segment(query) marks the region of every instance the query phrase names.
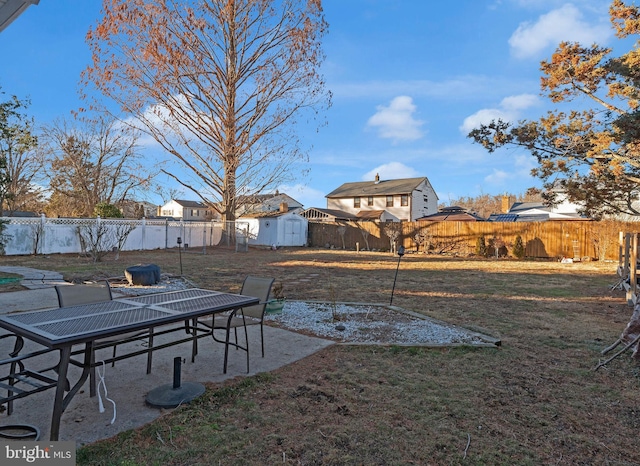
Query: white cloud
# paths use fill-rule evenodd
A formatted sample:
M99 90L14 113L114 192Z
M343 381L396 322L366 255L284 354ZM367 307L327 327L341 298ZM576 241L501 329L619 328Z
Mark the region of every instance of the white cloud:
M413 103L412 98L407 96L398 96L393 99L388 107L382 106L377 107L377 112L368 119L367 126L377 128L379 137L391 139L395 141L411 141L419 139L423 136L421 129L423 122L415 119L413 115L417 108Z
M484 177L484 182L495 187L502 187L515 182L516 185L524 186L526 183L531 182L531 169L535 167L536 163L534 157L529 154L520 154L518 155L512 155L513 159L511 166L508 168L493 168L493 172Z
M278 187L279 192L287 194L303 205L305 209L312 207L319 207L323 208L326 207L326 200L324 196L326 193L303 184L296 184L294 185L282 185Z
M493 172L485 177L484 180L487 183L496 186L500 186L504 185L506 181L510 179L512 175L503 170L493 169Z
M509 40L513 55L519 58L535 57L550 46L554 48L562 41L578 42L588 45L605 42L611 35L610 29L606 24L591 25L584 21L581 11L572 4L568 3L539 17L535 23L526 22L520 24Z
M462 134L467 134L472 130L479 127L482 124L487 124L494 120L500 119L506 122L510 122L518 119L522 110L535 106L539 103L539 98L532 94L523 94L504 98L500 103L498 108L494 108L482 109L464 119L462 126L459 128Z
M501 101L500 106L507 111L514 111L523 110L529 108L538 104L539 100L538 96L531 94L522 94L520 95L510 96L506 97Z
M381 180L397 179L406 178L411 178L421 176L416 170L399 162L392 162L378 166L362 176L362 181L374 181L376 174L379 174Z
M461 127L460 128L461 133L468 134L472 130L479 127L482 124L487 124L494 120L498 120L509 121L509 118L505 112L499 109L482 109L470 116L465 118Z

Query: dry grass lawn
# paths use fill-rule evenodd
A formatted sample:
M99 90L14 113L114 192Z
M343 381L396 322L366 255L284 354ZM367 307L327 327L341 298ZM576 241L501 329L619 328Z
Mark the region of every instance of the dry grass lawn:
M640 465L640 453L636 445L640 423L639 369L627 353L594 373L602 349L617 339L632 313L621 291L608 290L616 280L614 263L589 262L570 264L543 261L479 260L408 254L401 259L393 304L497 337L503 341L500 349L456 348L441 349L334 346L274 372L210 386L204 397L138 430L82 448L78 453L79 464L176 464L297 464L310 465L435 464L503 465L522 464L593 464ZM284 283L286 297L294 299L388 303L398 258L385 253L303 249L257 250L241 253L225 250L191 251L181 254L183 274L197 286L238 292L243 277L249 273L271 276ZM63 272L67 280L121 276L125 267L140 263L157 263L164 272L180 274L180 258L176 251L121 252L120 259L95 264L74 254L44 257L2 257L2 265L21 265Z

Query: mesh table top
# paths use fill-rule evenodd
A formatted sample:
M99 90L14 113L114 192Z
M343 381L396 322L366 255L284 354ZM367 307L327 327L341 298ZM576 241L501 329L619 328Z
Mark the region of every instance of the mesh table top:
M225 311L258 303L256 298L201 289L190 289L178 291L133 297L120 298L110 301L39 311L10 314L0 316L0 326L50 347L54 347L61 344L78 343L95 339L148 328Z

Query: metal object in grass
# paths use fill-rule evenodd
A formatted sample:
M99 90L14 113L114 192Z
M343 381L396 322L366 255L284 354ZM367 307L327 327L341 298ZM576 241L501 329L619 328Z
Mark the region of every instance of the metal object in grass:
M180 270L180 274L182 277L183 273L182 265L181 252L182 237L177 237L177 241L179 253Z
M392 305L395 288L398 272L400 261L405 252L405 250L404 246L400 246L397 251L398 257L398 261L394 279L391 296L390 301L390 305Z

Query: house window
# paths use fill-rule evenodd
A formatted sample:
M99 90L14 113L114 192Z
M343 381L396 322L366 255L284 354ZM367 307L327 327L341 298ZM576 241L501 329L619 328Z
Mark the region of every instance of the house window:
M374 200L373 196L368 196L367 201L367 205L369 206L373 206L374 204Z
M360 208L361 205L361 201L360 197L354 197L354 208Z
M191 212L191 216L198 217L199 215L199 210L192 210Z
M162 215L165 216L173 216L173 210L165 209L163 210L162 211Z
M407 194L403 194L402 196L401 194L401 206L408 206L408 200L409 196Z
M393 207L394 203L394 200L392 195L387 195L386 198L386 207Z

